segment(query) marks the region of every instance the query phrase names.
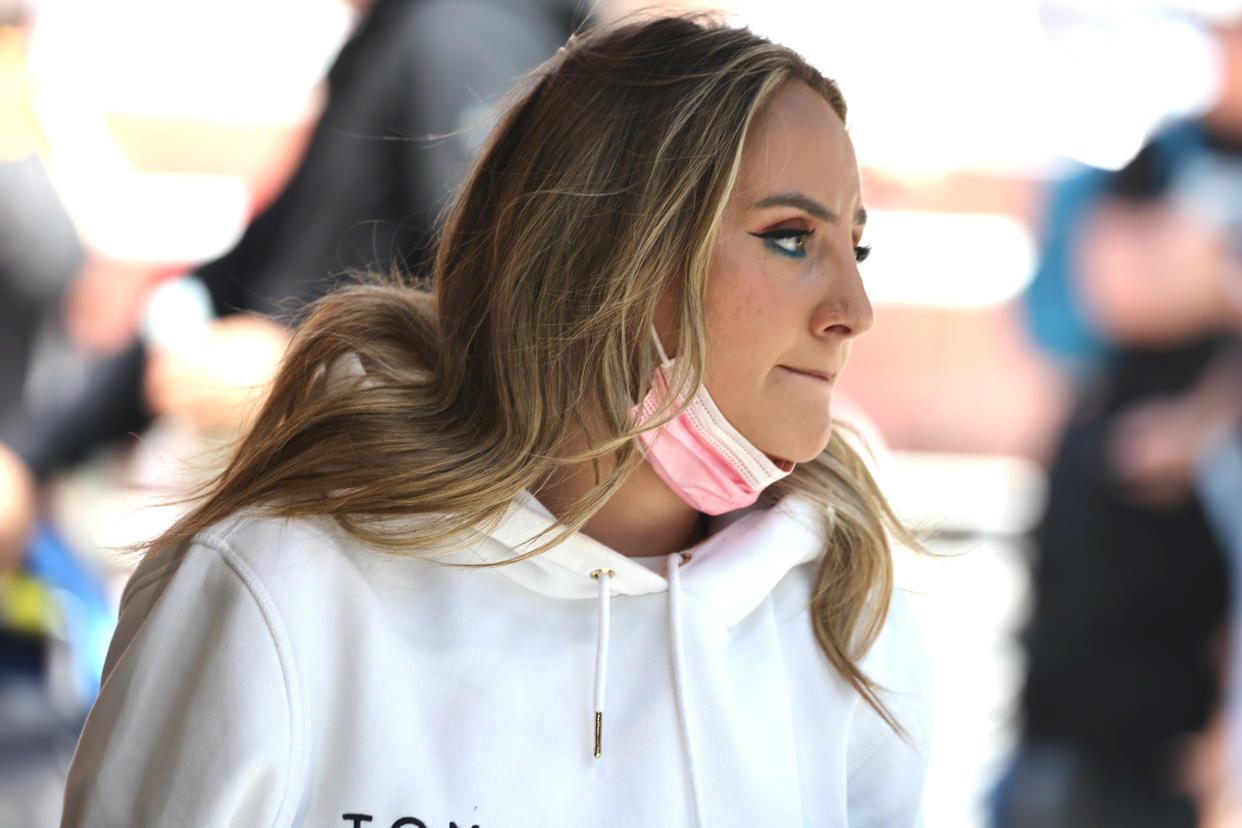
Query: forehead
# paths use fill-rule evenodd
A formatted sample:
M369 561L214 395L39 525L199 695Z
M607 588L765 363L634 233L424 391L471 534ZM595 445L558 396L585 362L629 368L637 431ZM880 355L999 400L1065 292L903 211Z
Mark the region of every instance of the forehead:
M751 201L771 192L801 192L848 215L861 200L859 171L852 143L840 118L822 96L801 82L791 81L778 89L769 103L752 124L746 138L735 196Z

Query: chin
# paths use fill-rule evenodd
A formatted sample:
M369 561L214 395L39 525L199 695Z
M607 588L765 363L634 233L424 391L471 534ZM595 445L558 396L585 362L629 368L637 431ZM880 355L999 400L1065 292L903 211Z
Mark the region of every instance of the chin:
M779 447L776 451L766 452L770 458L779 466L784 466L786 462L797 464L810 462L817 458L827 447L831 434L830 430L823 436L822 440L809 441L798 445L787 445Z
M831 439L833 430L831 421L829 421L820 438L808 450L808 457L801 462L807 462L820 456L827 448Z
M795 463L807 463L813 461L820 456L827 446L827 442L816 450L811 450L803 454L797 459L794 460Z

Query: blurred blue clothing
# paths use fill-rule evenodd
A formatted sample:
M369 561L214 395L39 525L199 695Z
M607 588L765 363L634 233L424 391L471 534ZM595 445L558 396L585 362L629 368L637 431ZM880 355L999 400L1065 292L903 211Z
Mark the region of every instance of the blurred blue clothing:
M1067 177L1051 189L1043 230L1038 268L1023 300L1030 330L1037 344L1066 361L1079 362L1091 360L1100 354L1105 345L1091 328L1074 293L1071 276L1071 260L1077 228L1097 201L1107 180L1107 171L1086 167Z
M1092 756L1065 745L1036 743L1023 745L989 797L990 819L994 828L1195 828L1197 821L1195 804L1186 794L1152 785L1149 780L1134 779Z
M1080 376L1098 364L1112 347L1092 328L1075 290L1073 272L1078 233L1084 221L1108 190L1118 173L1084 166L1076 169L1050 188L1039 246L1038 266L1034 277L1024 296L1024 307L1029 328L1036 343L1059 359L1075 374ZM1148 145L1162 170L1149 185L1155 187L1168 187L1169 176L1188 160L1201 153L1206 147L1206 133L1197 121L1175 123L1153 137Z
M1242 595L1242 422L1202 456L1197 473L1197 491L1220 543L1227 553L1235 595ZM1226 690L1227 726L1235 750L1242 745L1242 611L1234 602L1229 658L1232 665Z
M116 621L103 579L70 548L53 528L45 524L38 527L19 569L0 582L0 683L17 676L40 681L47 680L48 664L53 651L67 669L56 672L54 694L85 712L98 694L104 658Z
M59 611L62 630L58 631L67 641L72 659L74 687L86 710L98 694L104 660L117 620L108 600L104 581L65 542L53 527L43 522L37 529L24 563L25 569L52 591L53 599Z
M1204 455L1198 468L1197 489L1220 543L1229 553L1237 594L1242 595L1242 423L1238 428L1225 436ZM1237 642L1242 645L1242 638Z

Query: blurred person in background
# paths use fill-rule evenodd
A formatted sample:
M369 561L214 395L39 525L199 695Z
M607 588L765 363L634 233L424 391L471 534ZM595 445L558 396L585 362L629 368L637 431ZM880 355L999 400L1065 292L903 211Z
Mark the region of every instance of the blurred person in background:
M39 514L39 486L99 448L140 433L156 417L172 417L192 431L231 431L240 427L250 402L278 362L289 336L290 309L327 291L343 272L373 270L422 274L431 224L468 165L485 126L476 125L514 80L549 56L573 24L572 4L541 0L380 0L357 4L364 15L328 73L326 104L299 165L277 197L257 216L233 249L184 278L157 287L152 301L147 283L118 284L114 270L82 268L82 249L34 150L38 128L17 58L19 28L0 27L0 65L4 110L0 123L0 463L0 673L21 675L0 692L0 806L22 824L46 824L56 817L69 752L98 683L104 645L113 620L97 571L85 560L100 550L72 548ZM44 357L35 344L47 322L66 327L89 374L79 387L57 376L50 395L29 394L29 357ZM65 623L80 625L89 616L85 629L72 628L70 654L55 649ZM46 760L45 733L56 738L54 761ZM74 663L63 669L52 662L63 657Z
M345 288L320 300L295 335L269 397L229 464L190 514L151 545L128 587L102 690L83 732L66 789L64 825L474 824L485 825L919 825L930 721L926 657L901 592L894 590L891 539L912 545L829 402L853 341L873 324L859 269L866 216L841 90L789 49L707 19L658 18L580 34L527 80L482 153L443 226L430 288L401 282Z
M439 210L466 168L481 134L480 121L511 83L550 54L572 24L572 5L558 0L377 0L357 3L365 15L329 70L327 102L301 161L279 196L253 220L234 249L190 273L188 282L172 286L176 299L153 304L152 309L173 308L172 318L142 320L150 294L141 289L123 290L89 271L70 288L66 303L67 324L85 348L114 354L93 368L88 382L72 396L8 422L0 436L0 462L8 509L0 509L0 536L18 539L31 517L19 505L31 502L30 481L42 482L106 444L142 431L155 415L170 415L199 428L237 428L283 351L293 310L327 291L343 274L361 271L424 273L429 231Z
M1212 30L1222 58L1220 96L1204 116L1160 130L1120 172L1088 171L1063 183L1052 196L1044 266L1064 268L1070 294L1091 326L1090 337L1104 348L1096 364L1085 370L1076 411L1064 430L1050 473L1048 503L1035 536L1034 608L1027 636L1028 673L1022 695L1022 744L1010 775L1000 789L997 824L1001 826L1196 826L1196 800L1213 796L1187 773L1196 760L1187 748L1217 712L1223 676L1223 636L1231 600L1228 561L1195 489L1196 468L1206 452L1242 413L1239 337L1242 309L1231 296L1231 276L1242 242L1242 25L1219 23Z
M84 253L72 223L58 197L39 155L42 138L35 116L32 85L26 69L26 10L23 3L7 0L0 2L0 434L21 418L32 357L42 329L56 317L62 293L82 264ZM0 574L16 565L32 524L33 497L21 459L0 444Z

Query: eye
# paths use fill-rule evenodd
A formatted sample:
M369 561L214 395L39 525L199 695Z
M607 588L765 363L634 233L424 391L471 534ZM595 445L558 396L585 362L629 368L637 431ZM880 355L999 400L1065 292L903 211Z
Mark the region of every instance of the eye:
M764 246L781 254L793 258L803 258L806 254L806 241L815 231L796 228L783 228L760 233L749 233L754 237L764 240Z
M857 263L861 263L867 259L871 252L871 245L857 245L854 249L855 258Z

